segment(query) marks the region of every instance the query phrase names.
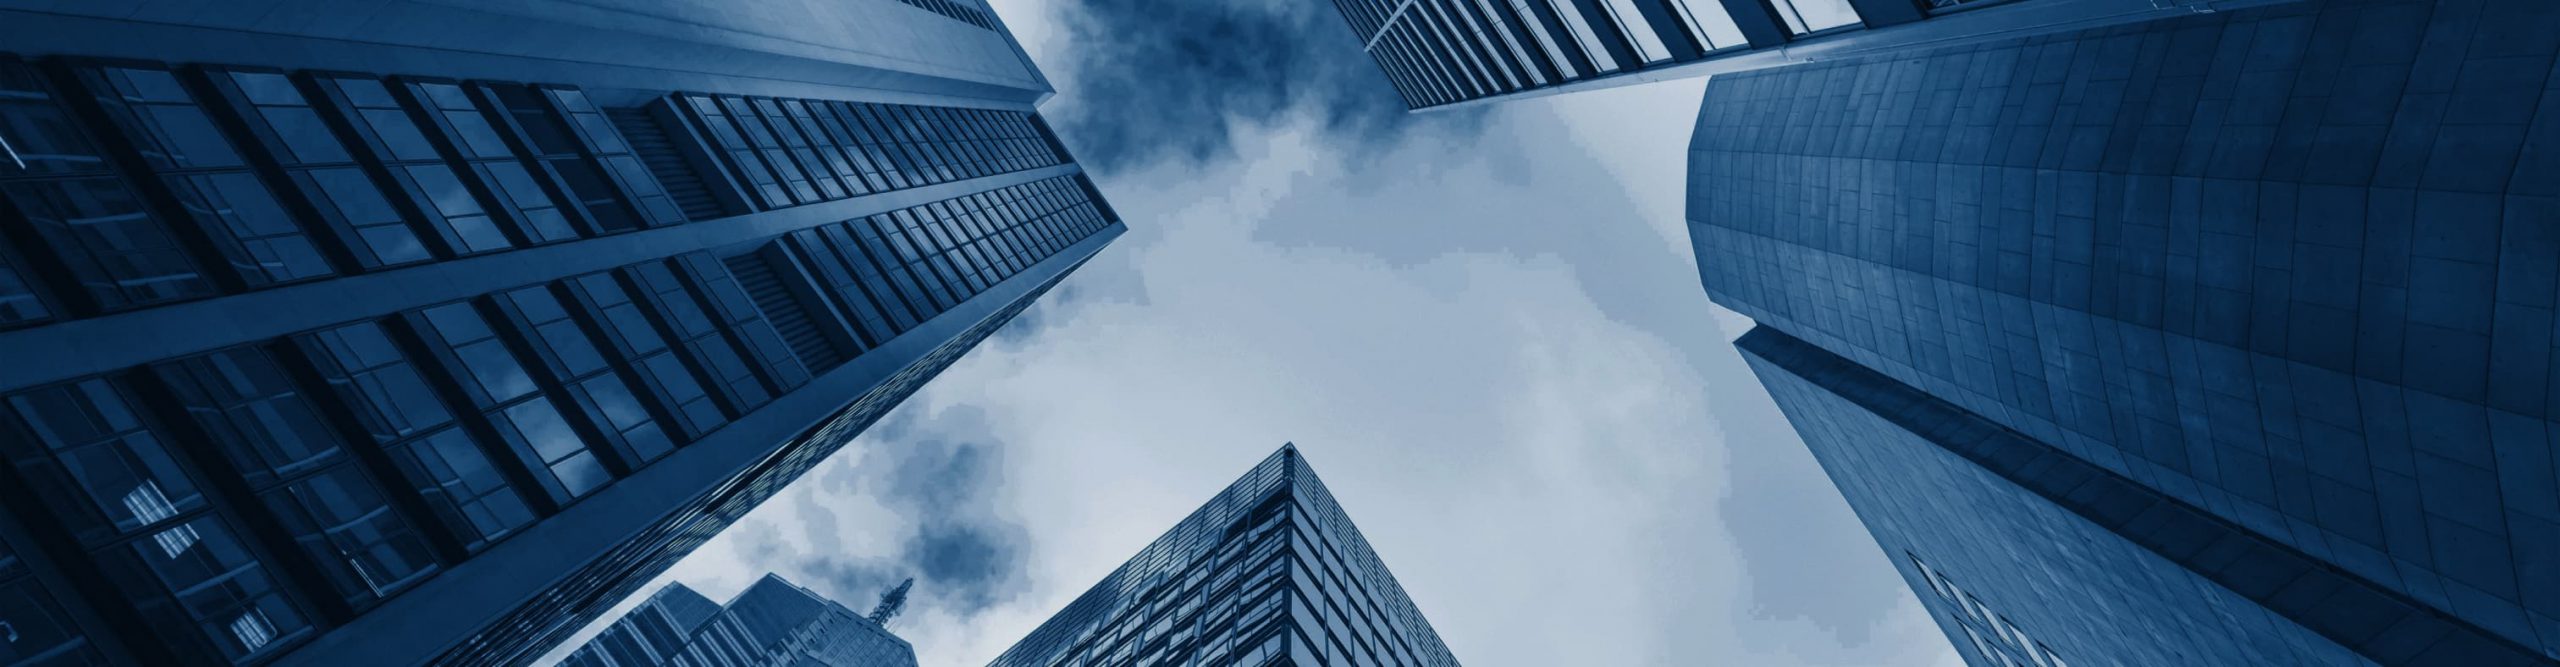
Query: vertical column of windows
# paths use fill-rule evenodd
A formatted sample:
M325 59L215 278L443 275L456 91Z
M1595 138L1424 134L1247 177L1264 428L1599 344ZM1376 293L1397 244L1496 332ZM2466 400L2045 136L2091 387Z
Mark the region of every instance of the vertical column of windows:
M90 558L76 567L98 567L121 594L123 604L162 642L158 648L192 662L243 663L265 658L309 635L307 615L278 587L268 564L233 534L232 523L215 513L197 483L138 411L127 389L108 379L91 379L9 395L0 416L0 451Z
M518 357L470 302L462 302L427 308L407 316L443 369L456 379L465 397L516 457L534 472L536 485L543 489L552 503L564 505L593 492L612 479L598 456L589 448L560 413L552 398L544 393Z
M735 123L748 145L781 180L782 187L790 195L789 204L808 204L821 200L805 168L797 162L791 154L783 149L773 130L748 99L736 96L721 96L716 98L729 119Z
M634 287L639 299L665 328L678 349L701 371L703 380L724 402L732 414L743 415L768 402L777 388L767 383L734 344L731 337L696 299L672 266L666 262L650 262L622 268L623 277Z
M688 284L698 302L713 316L725 335L755 363L754 367L777 393L786 392L806 384L810 378L810 370L792 354L775 329L755 307L752 300L727 269L717 258L705 251L681 256L673 260L680 274L690 279Z
M805 137L806 149L795 146L795 150L805 150L813 153L813 157L803 157L804 161L822 165L853 195L868 194L882 189L875 176L866 177L866 170L856 165L854 157L844 149L852 144L841 125L830 127L833 117L822 110L813 112L811 102L795 99L773 101L789 119L789 124L795 128L794 137Z
M371 155L392 188L405 196L390 198L392 206L413 208L455 256L501 251L514 247L519 241L492 215L480 199L447 162L431 158L417 161L394 160L384 155ZM259 119L275 130L298 160L307 164L360 164L370 148L359 144L351 147L330 131L303 91L282 73L233 71L217 73L214 80L227 91L235 91L248 117ZM328 190L334 199L337 189Z
M575 409L577 418L601 438L623 475L643 467L672 451L675 440L661 425L659 407L639 399L625 373L613 367L561 302L546 286L537 285L501 293L492 299L540 364L539 382L554 385Z
M837 251L826 230L841 228L840 224L796 231L790 235L791 246L802 256L830 301L846 314L846 319L854 326L866 345L873 347L883 344L896 335L897 331L889 326L886 312L871 297L868 286L862 284L852 267L856 262Z
M835 169L836 164L820 158L810 134L806 133L801 122L805 117L796 118L785 112L782 103L772 98L757 97L748 101L756 117L771 131L795 165L797 171L808 174L808 180L817 189L820 200L835 200L848 196L845 176L850 175ZM817 140L824 141L822 133ZM739 107L732 107L734 113Z
M389 457L404 481L465 553L475 553L532 521L533 511L493 461L479 436L460 425L434 389L379 322L360 322L294 337L296 346L373 445Z
M424 113L412 113L383 81L368 77L345 75L314 75L309 77L325 104L353 134L356 145L383 163L387 170L425 196L426 204L447 218L487 214L506 221L503 227L514 241L530 245L573 240L578 234L558 204L525 168L488 135L485 123L457 127L431 102L419 106ZM425 97L411 90L412 97Z
M80 67L75 74L121 136L131 143L146 166L174 199L180 212L219 250L233 277L252 288L327 277L336 273L300 225L259 178L176 76L166 70L120 67Z
M591 158L603 165L606 173L637 205L648 226L663 226L685 222L686 218L671 196L655 178L612 122L578 89L543 85L536 88L569 122L569 126Z
M252 140L243 144L244 151L276 164L288 180L293 198L306 203L363 268L377 268L427 261L440 252L470 253L507 247L507 238L483 217L476 225L461 229L448 224L425 224L423 216L405 215L287 79L279 74L244 72L214 72L208 74L220 106Z
M272 516L350 608L366 609L432 574L438 568L426 542L391 505L372 478L354 463L337 434L268 354L256 348L239 348L155 365L157 377L172 390L177 406L214 446L247 489Z
M622 184L589 156L588 139L598 135L584 134L552 106L552 100L532 87L512 84L473 84L487 108L495 111L493 123L511 138L511 143L557 185L573 207L589 224L591 235L615 234L642 228L647 222L625 193ZM616 134L607 134L616 150L627 150Z
M830 160L840 160L855 170L854 175L846 178L848 185L854 186L856 191L864 194L889 190L894 187L884 174L885 168L877 161L878 157L865 150L863 137L855 132L855 122L848 118L839 103L819 100L793 100L789 102L807 112L826 139L824 149L836 153Z
M611 273L596 273L570 279L562 282L582 311L583 321L590 323L615 364L628 374L664 412L686 442L697 439L727 423L728 417L697 377L695 370L669 346L651 317Z
M147 206L65 108L49 82L34 67L0 59L0 138L9 142L10 160L0 163L0 208L16 214L17 241L31 253L41 247L57 266L34 266L33 275L60 275L70 282L63 294L75 295L93 309L113 311L212 295L215 287L158 217ZM31 298L16 298L22 309L38 304Z
M726 159L720 160L750 192L763 209L783 208L796 205L791 195L783 186L773 170L746 137L738 124L719 102L708 96L687 94L681 97L683 109L687 110L718 152Z

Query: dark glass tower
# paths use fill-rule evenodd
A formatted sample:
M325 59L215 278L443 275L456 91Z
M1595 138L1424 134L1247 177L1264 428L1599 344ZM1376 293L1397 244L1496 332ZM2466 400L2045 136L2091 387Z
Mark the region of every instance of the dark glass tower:
M769 573L724 607L713 604L682 584L671 584L562 661L562 667L916 667L913 647L878 624L831 600Z
M1836 59L1891 50L1979 42L2293 1L2280 0L1333 0L1362 44L1412 110L1491 99L1524 97Z
M1293 446L1284 446L997 658L992 667L1049 667L1066 665L1193 664L1240 667L1354 665L1455 667L1456 660Z
M1709 82L1692 149L1690 227L1704 284L1714 300L1760 323L1738 343L1827 472L1963 653L1976 664L2549 664L2560 652L2560 471L2555 465L2554 308L2560 288L2560 90L2560 4L2328 0L1849 62L1718 76Z
M0 330L0 638L0 664L502 664L530 659L819 461L1085 261L1124 229L1034 112L1052 90L980 0L785 2L746 13L730 3L351 3L289 0L0 10Z

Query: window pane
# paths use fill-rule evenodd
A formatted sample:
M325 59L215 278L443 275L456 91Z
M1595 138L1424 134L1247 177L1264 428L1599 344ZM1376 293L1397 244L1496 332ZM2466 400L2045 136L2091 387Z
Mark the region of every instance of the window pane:
M185 410L219 446L252 486L266 486L280 479L322 467L341 458L341 443L319 414L267 355L254 349L241 348L158 365L155 370L175 390Z
M263 496L268 506L283 522L297 544L319 564L339 593L358 607L385 598L428 574L435 564L422 538L388 505L374 485L351 465L342 465Z
M377 323L365 322L308 335L301 339L302 348L338 397L349 406L377 442L390 442L451 423L452 416L407 358L396 348Z
M115 578L157 630L172 640L172 647L182 653L208 652L204 657L237 664L281 646L284 640L302 633L308 626L302 615L278 593L266 568L244 549L224 524L208 516L166 529L148 539L137 540L120 551L105 552L109 564L131 572Z
M34 286L26 280L12 259L13 252L4 241L0 241L0 326L36 321L50 317L51 311L36 294Z
M182 207L205 229L212 232L234 271L253 287L334 275L318 249L260 181L245 171L210 174L170 176L167 181Z
M402 170L416 186L429 205L429 213L435 216L460 243L460 251L467 254L500 250L512 247L512 243L496 225L469 190L448 164L409 165Z
M102 171L107 168L103 157L67 114L63 112L39 73L31 67L15 63L0 63L0 141L5 141L15 159L0 161L0 175L59 174Z
M1794 33L1798 35L1858 23L1860 19L1847 0L1773 0L1772 5Z
M72 180L12 183L0 188L82 282L87 292L105 308L114 309L209 295L212 289L161 223L152 217L124 183L115 178L85 178Z
M88 503L55 494L43 494L83 540L93 541L109 535L140 530L202 506L204 501L161 440L144 426L121 391L106 381L95 379L26 392L8 398L8 410L33 441L19 445L16 434L0 434L0 445L10 445L9 455L31 479L75 486ZM61 473L50 472L59 464Z
M514 355L507 350L479 314L466 302L431 308L424 311L427 326L423 332L431 345L440 345L450 350L458 362L455 373L482 406L490 406L532 393L536 387Z
M596 457L568 425L548 399L534 398L507 408L491 417L502 433L537 457L537 472L547 471L571 498L584 496L610 480L610 475L604 470Z
M355 232L369 266L386 266L426 260L431 256L416 234L392 207L375 183L361 172L352 168L311 169L306 175L318 191L315 197L317 204Z
M533 515L515 489L500 475L478 445L462 429L447 429L393 450L394 457L407 481L421 493L438 519L464 543L466 549L475 550L532 521Z
M51 597L43 591L32 577L20 577L14 580L0 579L0 628L6 628L0 640L0 665L78 665L103 663L87 646L87 641ZM5 549L0 549L0 559L5 559ZM48 656L39 662L36 656Z

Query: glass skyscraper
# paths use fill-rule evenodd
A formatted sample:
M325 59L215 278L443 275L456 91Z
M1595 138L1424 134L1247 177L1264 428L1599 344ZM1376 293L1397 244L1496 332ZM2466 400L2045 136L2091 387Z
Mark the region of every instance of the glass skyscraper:
M670 584L563 660L561 667L916 667L913 647L878 624L833 601L769 573L725 606L717 605L682 584Z
M2293 1L2289 0L1333 0L1362 44L1409 107L1418 110L1492 99L1505 99L1836 59L1889 50L1987 41Z
M994 660L990 667L1049 667L1139 665L1223 665L1232 667L1349 665L1455 667L1454 657L1294 447L1285 445Z
M1052 89L981 0L843 0L739 7L716 1L512 3L273 1L0 8L0 440L0 664L465 665L523 662L558 641L839 447L1120 234L1123 227L1035 112Z
M1713 300L1759 322L1737 344L1862 521L1959 649L1974 665L2535 665L2560 659L2560 393L2553 392L2555 303L2560 303L2560 111L2559 4L2523 1L2325 0L1852 61L1717 76L1710 80L1692 143L1688 219L1702 280Z

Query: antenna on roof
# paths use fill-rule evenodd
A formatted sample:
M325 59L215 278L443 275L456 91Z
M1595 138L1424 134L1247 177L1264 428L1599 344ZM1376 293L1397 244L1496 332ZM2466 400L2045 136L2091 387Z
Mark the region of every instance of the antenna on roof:
M911 577L882 595L878 604L868 617L872 622L885 628L886 624L903 610L908 593L915 579Z

